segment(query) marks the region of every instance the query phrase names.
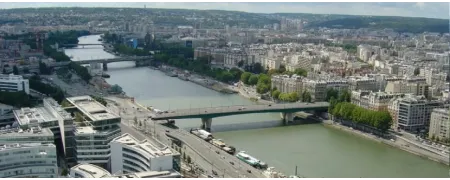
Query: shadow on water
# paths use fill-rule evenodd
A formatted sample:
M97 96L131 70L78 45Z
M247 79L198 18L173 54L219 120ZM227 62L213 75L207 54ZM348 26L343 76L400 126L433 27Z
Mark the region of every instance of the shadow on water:
M282 120L273 120L271 121L265 121L261 122L259 121L242 123L226 124L217 124L215 125L213 121L212 125L212 132L222 132L235 131L246 130L257 129L272 128L276 127L285 126ZM311 124L316 124L321 122L303 119L295 119L294 122L286 126L290 126L300 125ZM186 130L190 130L192 128L199 128L200 125L199 123L199 126L189 127L181 127Z

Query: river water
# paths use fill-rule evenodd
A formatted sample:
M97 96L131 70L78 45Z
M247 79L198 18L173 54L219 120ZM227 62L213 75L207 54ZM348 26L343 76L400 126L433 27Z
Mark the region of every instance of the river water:
M227 143L247 152L274 167L285 174L290 175L295 174L295 166L298 166L298 174L307 177L435 177L449 177L449 168L445 165L434 162L386 145L369 140L318 124L310 124L291 126L283 126L279 114L273 113L229 116L213 119L212 130L215 137L222 139ZM135 68L133 62L108 63L108 73L112 76L106 81L111 84L119 84L128 95L136 98L139 103L165 110L169 110L202 107L252 104L252 102L238 95L228 95L219 93L192 83L167 76L163 73L146 67ZM100 58L115 57L98 47L66 49L66 54L73 57L73 61ZM199 119L176 120L179 127L187 129L200 126L201 122ZM80 43L97 43L100 35L92 35L79 38Z

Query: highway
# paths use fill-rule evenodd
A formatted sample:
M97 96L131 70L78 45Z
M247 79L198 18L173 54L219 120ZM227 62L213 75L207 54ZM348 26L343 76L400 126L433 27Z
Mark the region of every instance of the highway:
M221 116L243 114L252 113L279 112L287 111L296 112L306 110L327 109L330 103L324 102L317 102L313 103L298 103L280 104L258 105L252 105L228 106L200 108L172 110L161 114L156 114L152 119L156 120L173 119L195 118L210 117L217 117Z
M118 107L113 103L108 103L108 108L119 114L122 118L121 128L123 133L128 133L141 140L146 139L151 139L150 136L154 136L163 143L167 145L171 145L171 139L167 137L166 133L184 142L183 144L189 144L182 147L183 151L184 152L191 157L194 162L205 171L205 174L217 177L234 178L244 177L253 178L263 178L265 177L262 172L236 158L235 156L229 154L184 130L178 129L173 129L160 125L159 122L153 121L148 118L149 115L154 115L149 111L143 110L129 100L113 97L107 97L106 100L112 100L117 103ZM138 130L134 126L134 117L137 117L138 121L146 122L147 124ZM212 169L218 174L216 175L212 174ZM147 127L145 131L143 127ZM250 169L250 173L246 171Z

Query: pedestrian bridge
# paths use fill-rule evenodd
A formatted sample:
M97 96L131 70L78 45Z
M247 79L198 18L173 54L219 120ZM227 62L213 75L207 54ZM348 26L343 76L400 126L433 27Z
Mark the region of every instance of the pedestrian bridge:
M243 114L258 113L270 113L277 112L281 113L284 120L287 121L292 121L294 117L294 112L305 111L324 111L328 110L329 102L316 102L314 103L296 103L282 104L260 105L252 105L230 106L199 108L187 109L171 110L166 113L157 114L151 119L154 120L181 119L200 118L202 119L203 126L205 130L210 130L212 118L226 116Z

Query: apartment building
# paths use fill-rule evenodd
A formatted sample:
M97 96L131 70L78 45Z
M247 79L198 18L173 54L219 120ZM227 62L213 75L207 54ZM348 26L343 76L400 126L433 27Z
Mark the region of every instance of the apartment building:
M123 134L111 141L111 158L110 165L112 173L120 172L127 173L131 173L149 171L166 171L174 169L178 171L180 166L179 162L180 154L158 141L156 139L139 141L135 138L128 134Z
M349 90L353 91L360 90L364 90L373 91L375 92L379 90L377 81L373 78L365 77L353 76L348 78L350 79L348 80L349 84Z
M443 139L449 139L450 137L450 128L449 109L447 108L436 108L432 111L431 115L429 131L429 137L431 138L432 136L437 137L442 140Z
M326 81L318 80L319 81L306 79L303 82L303 89L311 94L312 99L315 101L325 101L326 97L327 87L327 83Z
M24 79L23 77L19 75L10 74L8 75L0 75L0 89L1 91L5 91L14 92L23 91L28 94L30 93L29 84L29 83L28 79Z
M67 98L67 101L73 105L82 116L82 118L75 122L76 126L74 136L74 141L76 148L76 152L75 156L78 163L84 163L93 164L108 170L107 166L110 156L110 148L109 144L113 139L121 134L120 125L121 118L110 110L89 96L80 96L78 97L73 97Z
M410 83L403 81L395 81L391 82L388 82L385 89L385 92L393 94L403 93L404 94L408 94L410 93L415 95L429 97L429 90L430 86L427 84L423 82L410 82Z
M289 75L273 75L271 79L271 87L274 88L274 86L278 90L283 93L291 93L293 92L302 93L302 79L300 76L296 75L292 75L292 77L289 77Z
M44 98L42 107L31 108L27 107L16 110L13 111L15 119L17 120L18 124L21 128L27 128L34 127L38 126L42 128L47 128L51 130L54 136L55 141L54 142L57 147L63 149L62 156L66 158L67 161L74 161L74 150L75 146L73 141L74 133L73 134L74 129L72 116L61 107L54 99L50 98Z
M430 122L431 113L434 108L438 108L443 106L443 103L438 101L431 101L427 100L424 96L416 96L408 94L403 97L394 98L390 103L388 107L390 113L393 118L394 124L393 126L397 128L412 132L416 132L418 130L426 130L429 128Z

